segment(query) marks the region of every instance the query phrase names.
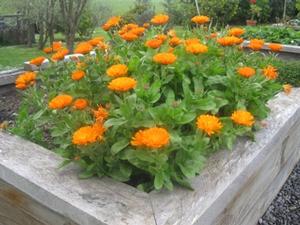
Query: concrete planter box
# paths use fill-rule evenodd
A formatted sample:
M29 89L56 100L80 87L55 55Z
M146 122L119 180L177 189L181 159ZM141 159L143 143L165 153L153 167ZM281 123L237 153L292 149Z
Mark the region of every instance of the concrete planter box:
M256 133L256 142L252 142L246 139L239 140L233 151L221 151L208 160L207 167L193 180L192 184L195 190L191 191L178 187L172 192L168 191L145 193L125 184L106 178L102 179L94 178L87 180L78 180L77 175L77 168L70 166L63 170L57 168L62 160L59 156L35 144L15 136L0 132L0 225L3 220L5 225L45 225L162 225L255 225L258 219L264 212L278 192L300 157L300 89L294 89L290 95L280 94L269 103L271 110L269 118L265 121L266 127Z

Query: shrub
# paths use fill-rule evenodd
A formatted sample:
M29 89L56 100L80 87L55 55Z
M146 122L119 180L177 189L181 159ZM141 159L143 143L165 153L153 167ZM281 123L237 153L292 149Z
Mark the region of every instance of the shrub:
M39 138L47 138L54 149L66 159L63 165L73 162L81 166L82 170L80 177L85 178L93 176L108 176L147 191L164 188L172 189L175 183L188 187L190 179L197 175L203 166L207 157L224 147L231 149L237 137L242 136L253 137L253 132L259 125L259 121L268 115L267 101L282 89L275 79L277 75L276 69L271 66L272 58L263 58L260 53L254 52L249 55L240 50L242 39L235 37L213 38L203 23L207 22L207 18L196 18L192 20L202 24L194 29L182 31L182 36L178 37L173 30L166 35L162 33L165 23L169 20L169 16L159 15L152 21L161 26L152 26L147 30L135 24L127 25L119 29L120 17L113 17L103 26L111 38L105 42L99 41L95 57L87 55L84 60L65 63L54 63L52 67L39 73L36 78L41 80L39 86L24 79L25 108L19 115L16 126L12 131L35 141ZM158 40L159 47L149 44L145 46L146 40ZM221 36L225 36L228 31L223 31ZM172 47L168 46L171 39Z
M155 13L154 11L154 7L151 2L151 0L136 0L133 9L130 10L123 15L123 21L124 23L129 22L133 22L137 23L141 25L145 23L151 19Z
M278 69L280 75L278 81L284 84L290 84L295 87L300 87L300 62L296 60L294 61L283 61L279 60L281 61L277 61L275 65L279 68Z

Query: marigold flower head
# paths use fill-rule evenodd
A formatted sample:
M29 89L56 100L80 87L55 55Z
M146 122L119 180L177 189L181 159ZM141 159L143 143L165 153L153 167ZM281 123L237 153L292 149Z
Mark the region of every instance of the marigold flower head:
M151 23L155 25L162 25L166 24L169 20L169 16L168 15L160 14L159 15L155 15L151 20Z
M143 27L147 29L148 28L150 27L150 23L145 23L144 22Z
M108 49L109 49L109 45L108 44L103 42L99 42L97 46L98 48L99 49L104 51Z
M31 60L30 59L30 64L38 66L40 66L46 58L42 56L38 57L37 57Z
M90 126L88 126L82 127L75 131L72 138L72 143L75 145L85 145L97 142L103 140L103 135L105 131L105 130L104 126L100 123L96 123Z
M157 39L162 41L163 42L167 40L168 36L164 34L158 34L154 37Z
M96 37L88 41L89 44L95 47L96 46L101 42L105 41L104 40L104 38L102 37Z
M163 128L154 127L146 129L142 130L137 131L131 140L131 145L137 147L141 147L148 148L152 150L155 150L163 147L169 144L170 140L170 136L167 130Z
M74 51L74 53L81 54L88 54L91 50L92 52L93 46L88 42L82 42L80 43L76 46L76 47Z
M138 36L142 36L144 33L146 29L143 27L139 27L132 29L130 32Z
M263 69L263 71L264 77L265 75L268 79L272 80L277 78L278 74L277 69L274 67L270 65L267 66L267 67Z
M88 100L81 98L77 99L76 99L73 104L73 107L78 110L82 110L85 109L88 105Z
M59 61L64 59L65 55L66 55L70 52L69 51L68 49L62 49L60 50L54 54L52 55L51 59L54 61Z
M85 72L81 70L75 70L77 71L73 71L71 76L72 80L76 81L80 80L85 76Z
M111 29L113 27L118 26L121 20L121 17L119 16L115 16L113 17L112 17L102 26L103 30L107 31Z
M223 46L231 46L241 44L243 41L243 39L235 37L236 36L224 36L226 37L218 38L217 41L218 43Z
M182 40L181 42L181 39L175 36L170 39L169 44L171 47L175 47L181 44Z
M122 38L122 39L128 42L131 42L139 38L139 36L131 32L126 32L128 33L125 33L119 36Z
M59 51L62 47L62 42L60 41L56 41L52 43L52 48L54 53L55 52Z
M253 50L256 51L257 51L261 50L264 44L264 40L258 39L251 39L249 44L248 47Z
M103 107L101 105L97 108L99 109L93 110L93 114L97 122L102 122L107 118L109 114L107 110Z
M255 121L253 115L249 112L245 110L237 110L233 112L231 116L231 120L233 120L236 124L244 126L248 126L251 127L254 123Z
M134 78L126 77L120 77L115 79L114 79L108 84L108 88L113 91L118 91L122 92L127 91L132 89L136 87L137 82Z
M159 53L153 56L154 63L155 62L159 64L165 65L172 64L177 60L177 57L172 53Z
M201 44L201 41L197 38L189 38L191 39L186 39L185 41L185 45L196 44Z
M15 85L17 89L19 89L23 90L27 88L29 86L34 84L36 80L36 73L34 72L26 72L18 76L15 82Z
M157 39L153 39L146 41L145 45L150 48L155 49L159 48L162 44L163 42L164 41Z
M170 29L167 33L168 36L172 37L176 37L176 31L174 29Z
M219 118L215 116L211 115L200 115L197 119L197 127L208 135L210 136L216 133L220 132L223 126Z
M254 75L255 75L256 72L255 69L254 69L250 67L240 67L242 68L238 68L238 70L237 70L240 75L246 78L248 78Z
M58 95L49 102L48 107L51 109L62 109L70 105L71 105L72 101L73 101L73 97L69 95Z
M218 35L218 33L214 32L216 33L212 33L209 35L210 36L208 37L212 39L217 37Z
M245 30L241 28L231 28L228 33L229 33L230 36L234 36L239 37L245 33Z
M271 43L267 46L272 50L270 51L276 52L280 52L283 48L283 46L281 44L277 43Z
M186 48L185 48L188 53L195 54L200 54L208 52L208 48L207 46L202 44L199 44L195 43L197 44L192 44L186 45Z
M52 48L50 47L45 47L43 50L44 53L48 54L52 53Z
M284 84L283 87L284 92L288 95L289 94L291 93L292 89L292 85L288 84Z
M118 65L114 65L108 68L106 72L108 76L113 77L115 77L126 76L128 71L128 67L126 65L122 64L116 64Z
M211 19L207 16L203 16L199 15L201 16L195 16L190 20L193 22L197 24L204 24L209 22L210 20Z

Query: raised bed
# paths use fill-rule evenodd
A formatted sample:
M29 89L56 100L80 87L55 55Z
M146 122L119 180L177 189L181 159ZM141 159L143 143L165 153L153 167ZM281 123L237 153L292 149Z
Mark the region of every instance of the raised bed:
M0 225L4 221L5 225L17 224L28 225L43 224L64 225L69 224L92 225L189 225L197 224L214 225L255 225L278 192L300 157L300 89L294 89L292 93L288 96L282 93L269 103L272 112L265 122L266 127L256 133L256 143L246 139L239 140L233 151L224 150L209 159L206 168L192 182L195 191L191 191L178 187L172 192L168 191L145 193L125 184L117 182L107 178L101 179L95 178L87 180L78 180L77 175L77 168L70 166L62 171L57 168L62 159L54 153L37 145L0 131Z

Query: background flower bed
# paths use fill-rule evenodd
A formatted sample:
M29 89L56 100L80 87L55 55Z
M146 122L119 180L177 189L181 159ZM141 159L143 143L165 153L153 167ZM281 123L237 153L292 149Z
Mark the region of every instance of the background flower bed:
M85 178L96 175L101 176L109 176L120 181L128 183L146 191L164 188L172 189L174 182L189 187L189 180L199 173L205 162L205 158L224 147L231 149L238 135L253 137L253 131L259 127L259 121L268 115L267 101L281 90L281 85L275 81L277 74L276 69L271 66L275 57L263 57L258 51L246 55L239 46L242 42L241 38L225 35L232 34L239 36L245 31L238 29L229 31L225 30L218 36L202 25L210 20L206 17L196 17L192 19L197 25L196 29L183 31L181 36L177 36L175 31L169 31L168 35L164 34L164 26L169 18L163 14L151 19L153 25L147 30L149 23L142 27L132 24L119 27L120 17L113 17L102 27L109 32L110 40L105 42L98 38L79 45L75 52L80 53L87 53L93 48L90 44L96 42L96 57L86 56L84 60L67 63L54 63L53 67L36 75L41 81L40 85L35 86L35 74L26 74L19 78L16 83L18 88L24 89L24 100L13 132L54 150L66 158L65 164L72 162L78 163L82 168L81 178Z

